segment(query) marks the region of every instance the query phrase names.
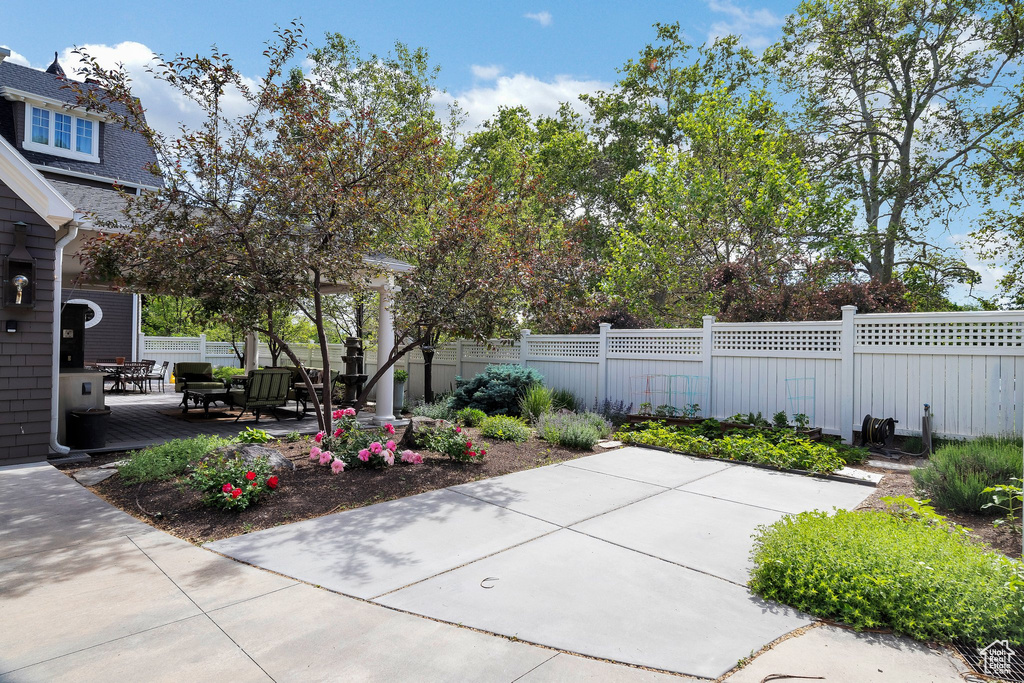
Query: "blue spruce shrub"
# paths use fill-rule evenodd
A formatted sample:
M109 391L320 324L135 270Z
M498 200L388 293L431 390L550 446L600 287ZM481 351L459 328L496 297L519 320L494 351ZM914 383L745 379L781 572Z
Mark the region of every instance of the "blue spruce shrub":
M472 408L484 411L488 415L504 414L519 415L519 399L531 385L543 383L543 376L534 369L512 364L489 365L482 373L469 380L457 379L457 387L452 396L452 408L457 411L466 408Z

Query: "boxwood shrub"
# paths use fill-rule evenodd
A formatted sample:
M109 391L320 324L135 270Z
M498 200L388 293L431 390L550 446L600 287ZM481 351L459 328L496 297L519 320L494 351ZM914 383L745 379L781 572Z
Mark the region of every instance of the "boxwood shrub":
M758 528L752 552L754 567L749 585L755 593L821 617L838 620L858 629L888 628L921 640L949 641L960 638L981 646L1002 638L1017 646L1024 644L1024 564L978 546L958 528L876 511L856 512L838 510L832 514L816 511L786 517L769 526Z

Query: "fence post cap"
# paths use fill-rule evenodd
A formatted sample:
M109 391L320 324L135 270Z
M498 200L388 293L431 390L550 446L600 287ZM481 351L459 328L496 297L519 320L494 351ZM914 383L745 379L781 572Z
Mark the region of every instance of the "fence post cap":
M530 329L522 329L521 331L521 335L524 336L531 335L532 333Z
M851 311L855 313L856 313L857 309L857 305L845 305L840 309L843 311Z
M605 330L609 330L612 328L612 324L607 322L601 322L603 323L599 323L599 328Z

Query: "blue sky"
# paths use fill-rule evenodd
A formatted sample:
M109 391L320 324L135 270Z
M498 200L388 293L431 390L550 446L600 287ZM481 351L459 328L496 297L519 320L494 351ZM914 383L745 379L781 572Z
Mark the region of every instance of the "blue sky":
M561 101L575 102L580 93L610 88L617 77L616 70L654 38L653 23L680 22L687 41L696 46L719 35L737 33L756 51L778 39L783 18L797 7L797 0L683 0L559 2L520 2L451 0L439 2L319 0L292 4L267 0L195 0L132 2L110 0L82 13L82 3L52 0L44 4L25 0L0 0L0 44L13 50L12 60L43 69L58 51L66 67L72 65L71 46L85 46L104 63L122 62L139 74L152 53L206 53L213 43L232 56L243 72L255 78L263 67L262 46L277 25L299 17L314 44L327 32L338 32L357 41L365 52L386 53L396 40L429 50L432 62L442 68L438 85L459 101L473 127L491 116L499 105L525 105L536 114L553 114ZM165 130L192 114L165 86L141 78L136 89L154 125ZM1000 269L988 269L968 254L968 262L983 274L982 296L992 294ZM932 235L946 246L963 235Z

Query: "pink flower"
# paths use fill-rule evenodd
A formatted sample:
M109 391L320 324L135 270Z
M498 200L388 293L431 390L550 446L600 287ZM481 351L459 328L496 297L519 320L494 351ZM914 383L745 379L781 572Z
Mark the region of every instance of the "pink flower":
M388 434L393 435L395 434L395 430L394 426L390 423L388 423L384 425L384 429Z
M331 470L333 474L338 474L344 471L345 467L345 463L340 459L334 459L331 465Z
M393 451L397 450L396 449L396 443L392 440L388 440L385 445L386 449Z
M404 462L414 464L422 464L423 460L422 455L411 450L405 450L401 452L400 459Z
M321 431L322 432L318 432L314 438L315 443L319 444L322 443L323 438L326 436L325 432Z
M338 437L342 435L344 433L344 429L339 427L333 434L334 437Z
M370 451L367 449L363 449L359 451L358 456L359 459L364 462L368 462L370 455Z
M378 442L374 442L370 444L369 450L375 455L379 455L383 449L383 445Z
M319 457L319 465L326 465L330 463L334 455L329 451L323 451Z
M332 412L332 418L335 419L339 419L344 416L343 415L343 410L339 409Z
M320 455L322 451L318 446L312 446L310 453L310 461L314 461L318 460Z
M455 431L456 434L461 434L462 430L461 427L455 427L454 431Z
M225 483L222 488L222 492L226 493L230 493L234 488L234 486L230 483Z
M343 417L352 417L356 416L356 409L349 407L341 411Z
M394 455L393 451L389 450L385 450L383 453L383 457L386 463L390 466L394 464Z

